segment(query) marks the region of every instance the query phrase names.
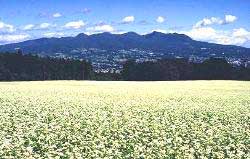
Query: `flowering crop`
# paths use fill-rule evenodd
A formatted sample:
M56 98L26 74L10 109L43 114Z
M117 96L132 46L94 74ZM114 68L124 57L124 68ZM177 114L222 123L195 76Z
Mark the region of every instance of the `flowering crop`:
M250 82L225 81L201 81L179 82L121 82L57 81L55 82L26 82L0 83L0 158L250 158Z

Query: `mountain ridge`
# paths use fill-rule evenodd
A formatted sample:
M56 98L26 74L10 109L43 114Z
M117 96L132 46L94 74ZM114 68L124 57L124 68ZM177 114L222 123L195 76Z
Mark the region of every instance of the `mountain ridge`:
M16 48L20 48L26 53L35 53L45 55L53 55L56 53L70 54L71 50L80 49L89 49L93 48L110 51L123 50L135 49L146 50L156 52L175 53L173 54L186 56L193 55L199 55L203 56L205 55L212 54L229 56L250 57L250 48L241 47L241 46L228 45L224 45L193 40L193 39L186 35L185 34L171 33L166 34L164 33L154 31L154 32L144 35L137 34L136 32L129 32L121 34L113 34L107 32L89 35L81 33L74 37L62 37L58 38L54 37L50 38L41 38L22 42L3 45L0 45L0 52L13 52Z

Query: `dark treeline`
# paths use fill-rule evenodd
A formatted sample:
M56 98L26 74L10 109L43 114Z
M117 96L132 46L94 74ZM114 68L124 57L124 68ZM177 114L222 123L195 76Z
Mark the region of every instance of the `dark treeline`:
M233 67L224 59L212 58L201 63L192 63L185 59L166 59L155 62L136 63L135 61L128 61L124 64L124 68L121 74L111 73L94 73L90 63L80 60L66 59L62 59L46 57L41 57L33 55L23 55L20 53L0 53L0 81L23 81L46 80L86 80L115 81L119 80L132 81L154 81L177 80L250 80L250 69L243 66L237 67Z
M188 60L182 59L175 59L161 60L157 62L136 63L133 61L129 61L124 65L124 69L122 73L122 79L130 81L154 81L177 80L250 80L250 69L243 66L237 67L233 67L224 59L215 58L211 58L201 63L196 63L188 62Z
M16 53L0 53L0 81L23 81L46 80L87 80L91 78L92 74L92 68L90 64L84 61L67 59L58 59L47 57L40 57L33 55L24 55Z

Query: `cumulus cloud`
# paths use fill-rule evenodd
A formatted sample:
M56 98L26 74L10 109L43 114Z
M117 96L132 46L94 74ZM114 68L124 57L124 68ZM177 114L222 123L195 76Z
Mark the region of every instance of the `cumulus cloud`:
M214 28L208 27L204 27L202 28L193 28L193 29L189 31L185 31L181 32L187 35L196 40L203 41L205 41L215 43L229 45L237 45L242 46L246 44L246 43L250 41L250 32L243 28L235 29L231 31L227 31L215 30Z
M234 29L233 36L236 37L245 37L249 39L250 39L250 32L243 28L238 28L240 29Z
M0 33L11 33L15 31L15 29L13 25L7 24L3 22L0 21Z
M42 24L33 25L35 24L28 24L26 25L22 28L21 29L25 31L36 30L46 30L52 28L56 26L56 24L44 23L40 23Z
M133 23L135 21L135 17L133 16L126 16L128 17L124 17L122 21L122 23L126 24L131 23Z
M237 19L237 17L232 15L227 15L226 14L225 19L224 23L228 24L226 23L232 23L236 21Z
M62 16L60 13L54 13L53 16L54 18L58 18Z
M238 28L240 29L234 29L233 33L232 34L232 35L236 40L241 41L242 44L239 45L245 45L250 46L250 31L247 31L247 30L243 28Z
M232 23L236 21L237 19L237 17L232 15L225 15L225 18L223 19L217 17L205 18L202 20L198 22L194 25L194 28L205 27L207 26L216 24L221 25Z
M86 24L81 20L77 21L75 21L69 22L64 25L65 28L72 29L79 29L85 26Z
M39 29L47 29L52 26L50 23L42 23L41 25L40 23Z
M10 34L6 35L0 35L0 44L4 44L18 42L22 41L27 40L30 38L30 35L26 34Z
M86 29L87 31L98 32L113 32L115 29L110 25L104 24L106 25L98 25L94 27L90 27Z
M212 17L210 18L205 18L202 20L196 23L194 27L196 28L203 27L210 25L217 24L223 24L223 20L219 19L221 18Z
M46 37L60 37L64 36L64 33L60 32L50 32L42 34Z
M206 27L202 28L193 28L192 30L184 32L187 35L196 40L207 41L211 41L216 38L217 35L216 30L210 27Z
M23 28L23 30L27 31L30 30L34 29L35 25L33 24L27 24L29 25L25 25Z
M163 23L165 20L165 18L161 16L160 16L155 20L159 23Z

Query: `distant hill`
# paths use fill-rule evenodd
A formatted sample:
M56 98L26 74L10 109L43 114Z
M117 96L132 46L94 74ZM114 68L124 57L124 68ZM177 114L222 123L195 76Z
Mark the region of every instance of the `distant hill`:
M155 52L172 53L178 55L184 56L195 55L200 56L204 56L212 54L220 56L241 57L250 57L250 49L242 47L229 45L223 45L204 42L196 41L187 36L183 34L179 34L175 33L171 34L166 34L158 32L153 32L149 34L145 35L140 35L136 33L132 32L127 32L129 33L120 34L102 33L98 34L88 35L82 33L74 37L50 38L42 38L34 40L30 40L18 43L9 44L0 46L0 52L13 52L16 48L20 48L26 53L35 53L43 55L54 55L57 53L70 54L73 50L78 49L87 49L94 48L109 51L123 50L127 50L136 48L142 50L146 50Z

